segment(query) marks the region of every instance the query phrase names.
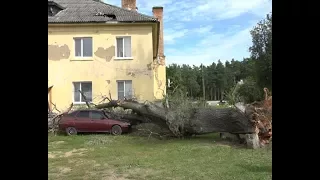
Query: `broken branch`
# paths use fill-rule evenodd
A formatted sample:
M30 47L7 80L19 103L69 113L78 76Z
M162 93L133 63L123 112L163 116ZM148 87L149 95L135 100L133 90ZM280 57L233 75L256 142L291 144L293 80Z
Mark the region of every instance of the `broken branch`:
M86 97L81 90L78 90L80 93L82 97L85 101L86 104L88 108L91 108L90 103L89 105L88 101Z

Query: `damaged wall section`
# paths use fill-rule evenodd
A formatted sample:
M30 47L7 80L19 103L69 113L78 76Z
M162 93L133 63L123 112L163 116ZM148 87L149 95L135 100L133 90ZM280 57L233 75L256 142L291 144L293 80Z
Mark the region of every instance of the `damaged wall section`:
M55 84L55 91L52 98L57 107L61 109L68 107L73 101L73 82L92 82L92 93L94 101L99 101L99 98L94 98L102 95L108 95L110 91L115 100L118 92L116 80L132 80L132 84L135 94L139 99L153 101L155 96L155 89L151 88L153 84L157 84L154 78L153 58L152 29L152 25L126 26L121 26L113 25L108 27L104 26L82 27L74 26L70 26L48 27L48 72L48 76L51 83ZM80 58L75 57L74 37L92 37L93 56L89 57L84 60ZM132 59L123 60L119 59L115 60L116 44L116 36L131 36Z
M55 44L51 44L53 45L48 45L48 59L50 60L57 61L63 59L69 59L70 55L70 48L65 44L61 45Z

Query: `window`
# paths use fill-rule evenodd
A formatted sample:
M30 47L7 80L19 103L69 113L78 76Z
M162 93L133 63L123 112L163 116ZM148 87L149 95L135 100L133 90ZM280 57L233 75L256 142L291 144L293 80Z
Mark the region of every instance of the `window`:
M68 114L64 115L67 117L73 117L79 112L75 111L73 112L72 112Z
M104 118L103 114L99 112L92 111L91 114L91 118L94 119L101 120L99 119Z
M89 111L80 111L77 115L78 118L89 118Z
M78 57L92 57L92 48L93 50L92 43L92 38L90 37L86 37L84 38L74 38L75 44L75 56Z
M74 98L73 102L76 103L85 103L85 101L80 92L79 93L79 89L86 97L86 99L88 102L92 102L92 82L75 82L73 83L74 89Z
M119 58L124 58L133 56L131 54L131 37L117 37L116 40L116 57Z
M131 80L128 80L124 81L117 81L118 89L118 97L119 101L121 99L128 98L126 99L131 99L132 97L132 82Z

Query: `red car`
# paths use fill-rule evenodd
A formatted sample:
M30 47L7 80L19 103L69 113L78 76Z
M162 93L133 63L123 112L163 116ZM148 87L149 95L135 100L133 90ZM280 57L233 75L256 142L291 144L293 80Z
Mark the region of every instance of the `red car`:
M131 124L118 120L110 119L108 115L102 111L98 110L77 110L70 113L63 115L62 118L59 123L59 130L67 133L67 135L75 135L79 132L106 132L110 133L114 135L119 135L130 130L131 126Z

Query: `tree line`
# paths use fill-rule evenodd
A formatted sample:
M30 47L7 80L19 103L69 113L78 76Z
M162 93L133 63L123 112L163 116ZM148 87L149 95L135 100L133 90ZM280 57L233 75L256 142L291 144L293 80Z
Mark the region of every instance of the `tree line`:
M167 91L169 94L175 92L183 93L191 99L220 100L226 99L226 95L232 91L237 84L242 81L244 85L241 85L241 93L245 94L245 96L250 96L249 101L261 100L263 93L262 89L266 87L272 92L272 13L270 13L253 28L250 33L252 38L252 45L249 49L251 56L240 61L232 59L224 62L223 64L219 59L217 63L213 62L212 64L207 66L203 65L198 66L192 65L192 66L185 64L181 65L173 64L167 66L167 76L168 82Z

